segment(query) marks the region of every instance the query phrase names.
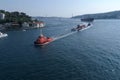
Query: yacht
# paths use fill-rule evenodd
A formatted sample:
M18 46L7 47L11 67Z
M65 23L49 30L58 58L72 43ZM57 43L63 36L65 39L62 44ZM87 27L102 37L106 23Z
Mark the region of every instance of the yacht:
M5 33L0 32L0 38L5 37L9 36Z

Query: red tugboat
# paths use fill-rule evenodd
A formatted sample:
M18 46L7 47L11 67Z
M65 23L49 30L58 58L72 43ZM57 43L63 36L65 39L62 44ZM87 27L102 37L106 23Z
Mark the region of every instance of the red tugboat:
M38 40L34 41L35 46L36 45L38 45L42 46L47 44L53 41L53 39L52 38L41 35L36 39Z
M34 41L35 46L36 45L38 45L42 46L47 44L53 41L53 38L47 37L42 34L42 29L39 30L41 30L41 34L40 35L37 39L38 40Z

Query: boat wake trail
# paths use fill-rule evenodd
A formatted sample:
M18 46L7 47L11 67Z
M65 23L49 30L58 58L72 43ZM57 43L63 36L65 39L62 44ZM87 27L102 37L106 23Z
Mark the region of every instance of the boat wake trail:
M66 37L75 33L77 32L71 32L69 33L60 35L60 36L52 38L54 39L54 41L62 38Z
M63 34L59 36L55 37L53 37L53 41L55 41L66 37L71 35L75 33L77 33L77 31L73 31L75 32L66 33L68 34ZM83 31L91 27L91 26L88 27L81 30L79 31Z

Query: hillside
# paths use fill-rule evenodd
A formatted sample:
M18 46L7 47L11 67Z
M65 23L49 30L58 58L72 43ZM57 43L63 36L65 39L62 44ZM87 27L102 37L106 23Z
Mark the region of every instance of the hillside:
M32 21L30 16L26 15L26 13L16 11L14 12L9 12L4 10L0 10L0 14L1 13L5 14L5 19L1 20L0 19L0 23L4 23L15 22L20 22L20 23Z
M100 13L94 14L90 14L80 15L72 17L73 18L88 18L101 19L120 19L120 11L111 11L113 12Z

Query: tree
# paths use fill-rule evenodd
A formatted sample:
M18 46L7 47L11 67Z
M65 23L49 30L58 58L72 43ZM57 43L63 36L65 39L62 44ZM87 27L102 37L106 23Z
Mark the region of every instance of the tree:
M5 10L0 10L0 13L5 13Z

